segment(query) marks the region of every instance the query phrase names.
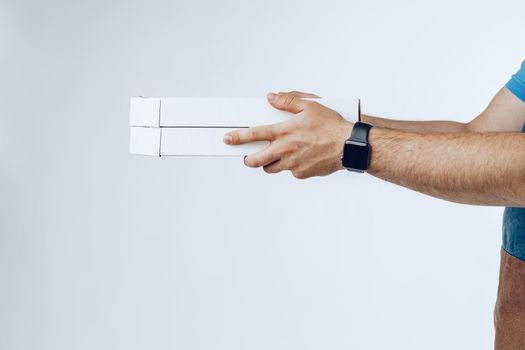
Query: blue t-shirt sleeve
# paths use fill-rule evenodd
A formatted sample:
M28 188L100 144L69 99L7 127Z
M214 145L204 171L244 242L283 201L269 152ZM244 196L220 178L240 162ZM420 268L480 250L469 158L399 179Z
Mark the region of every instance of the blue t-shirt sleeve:
M521 64L521 69L515 74L511 78L506 85L507 89L511 91L514 95L520 99L525 102L525 61Z

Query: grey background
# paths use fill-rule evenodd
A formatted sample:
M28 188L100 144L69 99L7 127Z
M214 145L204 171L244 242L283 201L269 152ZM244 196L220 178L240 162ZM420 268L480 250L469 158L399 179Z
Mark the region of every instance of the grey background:
M496 295L501 209L463 206L434 199L371 178L342 172L329 177L300 181L285 173L272 176L242 166L240 158L152 158L128 156L128 105L130 96L262 96L268 91L297 89L334 97L362 97L365 112L408 119L453 119L465 121L478 114L524 59L523 1L260 1L0 1L0 349L7 349L435 349L490 349L492 345L492 310Z

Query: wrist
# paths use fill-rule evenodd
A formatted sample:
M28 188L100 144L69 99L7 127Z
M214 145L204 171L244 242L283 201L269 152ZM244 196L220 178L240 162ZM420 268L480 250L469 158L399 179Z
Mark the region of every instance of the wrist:
M371 148L369 141L369 136L370 132L373 127L371 124L360 121L354 124L351 133L348 138L344 143L342 158L341 156L342 167L350 171L361 173L367 172L370 166Z
M337 164L337 170L341 170L345 169L343 166L341 159L343 152L345 141L350 137L352 130L354 126L354 123L346 120L344 120L340 128L338 133L336 142L337 148L336 160Z

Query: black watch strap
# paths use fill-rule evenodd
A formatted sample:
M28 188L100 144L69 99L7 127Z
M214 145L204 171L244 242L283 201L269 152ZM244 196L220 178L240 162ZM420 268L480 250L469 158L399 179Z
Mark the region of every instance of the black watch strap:
M368 169L370 161L370 146L368 143L368 135L372 125L361 121L361 105L359 99L358 108L358 120L354 125L350 137L345 142L341 159L342 161L342 166L348 170L361 173L365 172Z
M369 131L372 126L371 124L366 123L358 121L354 124L349 140L366 144L368 144L368 137Z

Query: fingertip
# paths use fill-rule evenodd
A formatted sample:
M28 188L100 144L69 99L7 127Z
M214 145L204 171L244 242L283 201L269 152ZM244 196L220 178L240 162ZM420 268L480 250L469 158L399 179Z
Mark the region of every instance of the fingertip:
M267 94L267 98L269 102L273 102L276 98L276 94L272 92L271 92Z
M225 134L223 138L223 142L226 144L233 144L233 137L229 134Z

